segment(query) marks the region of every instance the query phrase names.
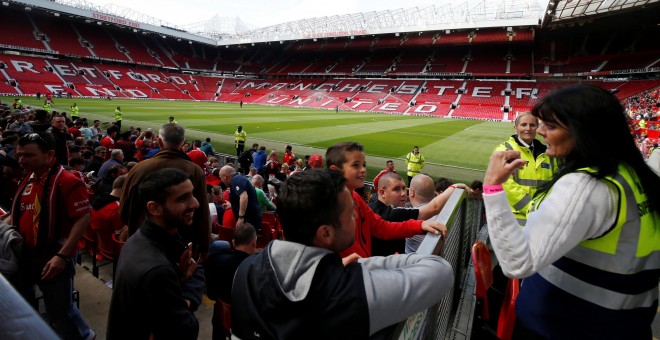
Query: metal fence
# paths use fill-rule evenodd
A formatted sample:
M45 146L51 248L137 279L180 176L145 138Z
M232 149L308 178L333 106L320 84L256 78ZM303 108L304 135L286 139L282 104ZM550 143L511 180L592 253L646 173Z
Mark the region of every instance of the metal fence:
M431 339L442 340L446 339L451 331L452 320L465 317L471 319L471 315L457 315L457 311L462 312L459 308L466 278L470 272L470 251L480 229L485 223L484 207L482 199L467 198L464 190L456 189L451 196L440 213L434 219L448 226L448 233L445 241L437 235L427 234L416 253L423 254L431 254L441 256L451 264L454 271L454 286L438 304L426 310L412 316L398 325L392 335L391 339Z

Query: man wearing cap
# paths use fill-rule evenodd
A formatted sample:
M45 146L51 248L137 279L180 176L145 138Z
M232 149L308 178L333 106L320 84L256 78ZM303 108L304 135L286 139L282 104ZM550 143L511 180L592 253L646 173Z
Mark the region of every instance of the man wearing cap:
M246 140L247 136L247 134L243 129L242 125L238 125L235 134L235 139L236 155L237 157L241 155L241 153L243 153Z

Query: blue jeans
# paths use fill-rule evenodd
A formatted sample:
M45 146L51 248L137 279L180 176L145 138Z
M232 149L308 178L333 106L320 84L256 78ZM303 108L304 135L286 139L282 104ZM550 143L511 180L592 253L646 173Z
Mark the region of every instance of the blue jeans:
M42 268L31 268L32 273L25 275L21 291L23 295L30 304L38 311L38 303L35 297L35 293L34 284L38 285L43 294L44 304L51 323L56 332L64 339L83 339L90 335L91 330L75 305L72 300L73 282L73 277L75 273L75 266L73 260L68 260L65 268L58 276L53 279L44 281L39 279L35 282L34 278L39 276Z

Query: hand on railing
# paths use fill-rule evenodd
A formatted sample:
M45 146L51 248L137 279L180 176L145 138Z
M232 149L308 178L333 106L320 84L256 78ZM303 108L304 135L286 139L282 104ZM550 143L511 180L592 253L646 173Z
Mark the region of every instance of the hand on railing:
M446 238L447 232L447 227L443 224L439 222L435 221L428 220L423 222L421 228L423 232L428 232L432 233L436 235L440 232L442 234L442 238Z

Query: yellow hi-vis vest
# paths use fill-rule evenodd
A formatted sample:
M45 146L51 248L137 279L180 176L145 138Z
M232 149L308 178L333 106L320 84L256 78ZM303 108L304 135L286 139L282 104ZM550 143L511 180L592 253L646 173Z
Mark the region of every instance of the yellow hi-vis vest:
M115 110L115 120L117 121L121 121L122 119L122 112L120 110L116 109Z
M71 117L73 118L77 118L79 115L79 107L77 106L71 106Z
M566 292L575 297L602 308L602 313L612 314L610 320L618 320L617 316L632 310L643 311L652 318L656 312L658 296L658 278L660 270L660 212L652 210L644 190L654 190L658 188L643 188L634 170L626 164L621 163L614 176L606 176L602 180L619 192L617 217L613 226L604 234L598 237L581 241L578 245L557 261L538 272L540 278L550 283L540 287L555 287ZM539 208L547 193L534 198L529 212L532 213ZM542 307L546 309L555 308L552 295L542 291L536 291L535 294L541 294L548 297L548 304ZM593 168L582 168L581 172L596 173ZM525 282L533 282L529 277Z
M406 157L405 161L407 166L407 176L413 177L421 172L422 169L425 165L425 160L424 156L420 153L416 155L411 151Z
M527 162L523 169L516 169L510 178L503 184L503 188L506 193L509 204L520 226L525 226L527 211L535 193L540 186L551 180L555 169L554 162L547 154L541 153L535 160L532 151L528 148L520 146L512 136L509 140L496 147L495 151L515 150L520 152L521 158Z
M235 132L235 144L237 148L239 145L244 145L247 137L247 134L245 130L242 130L240 133L237 129Z

